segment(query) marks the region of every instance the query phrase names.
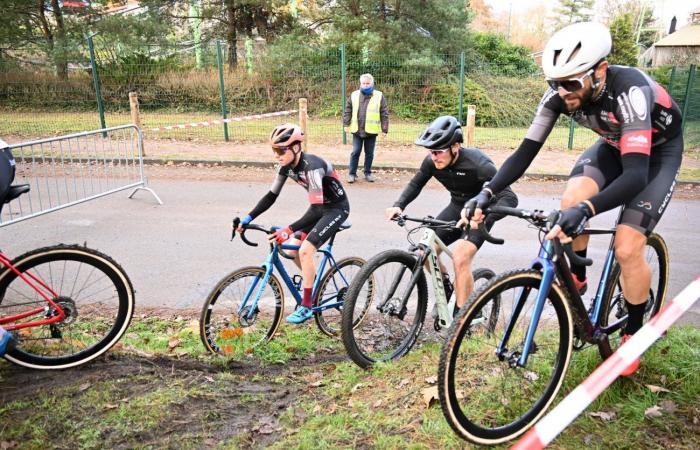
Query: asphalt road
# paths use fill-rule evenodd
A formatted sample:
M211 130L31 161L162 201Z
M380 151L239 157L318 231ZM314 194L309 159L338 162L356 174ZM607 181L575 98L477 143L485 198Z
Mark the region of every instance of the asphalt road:
M239 239L229 243L231 217L246 214L269 187L268 179L261 182L186 181L158 179L150 184L165 203L159 206L148 192L142 191L132 199L127 198L128 192L119 193L0 229L0 242L5 253L14 256L40 246L58 243L85 243L110 255L124 267L134 284L138 306L199 309L210 288L227 273L241 266L256 265L263 261L267 248L264 244L255 248L244 245ZM399 189L369 187L364 184L349 186L352 228L341 233L336 240L336 256L358 255L367 258L386 248L407 248L406 233L395 224L384 219L383 210L399 196ZM698 201L674 199L657 230L665 237L671 252L670 295L674 296L700 273L698 262L700 210ZM485 245L477 257L476 266L487 266L498 272L529 265L538 250L537 232L526 227L524 222L509 217L494 226L494 234L507 239L506 246ZM272 209L259 218L258 223L286 225L302 215L307 203L304 191L290 182ZM438 213L448 202L448 193L427 188L407 210L409 214L419 216ZM559 203L554 195L521 195L520 207L547 209L555 208ZM592 240L589 254L597 263L588 273L599 271L608 243L604 236ZM700 326L700 303L680 321ZM612 212L593 219L595 227L611 225L616 217Z

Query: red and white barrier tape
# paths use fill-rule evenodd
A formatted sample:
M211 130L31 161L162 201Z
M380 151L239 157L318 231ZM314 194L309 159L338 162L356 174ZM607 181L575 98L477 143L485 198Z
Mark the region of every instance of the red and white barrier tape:
M148 131L156 132L166 130L182 129L207 126L249 120L288 115L294 114L298 112L298 110L287 110L278 112L268 113L231 118L189 123L148 129Z
M640 356L684 313L691 307L700 296L700 276L691 283L674 299L668 302L660 312L606 360L585 380L544 417L510 449L513 450L526 450L542 449L547 445L562 431L611 384L619 377L621 372Z

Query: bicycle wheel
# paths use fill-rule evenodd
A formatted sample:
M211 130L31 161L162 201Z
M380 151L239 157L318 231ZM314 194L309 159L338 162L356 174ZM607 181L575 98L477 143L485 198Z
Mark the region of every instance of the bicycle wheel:
M599 351L603 359L609 357L619 346L627 314L620 275L621 271L619 265L616 261L610 274L602 302L599 325L605 327L619 322L619 329L612 333L608 338L609 345L599 344ZM659 311L665 302L668 279L669 255L665 241L657 234L651 234L647 239L646 247L644 251L646 260L651 270L651 285L644 318L644 324Z
M318 291L319 293L314 300L314 307L333 304L338 304L316 313L314 317L318 327L325 334L332 337L340 335L340 326L343 303L351 282L367 261L356 257L349 257L340 260L326 272L320 282Z
M460 313L449 331L447 340L441 353L438 377L439 396L443 413L453 430L464 439L481 444L496 444L515 438L535 423L554 399L562 383L572 352L572 318L570 308L558 286L552 284L545 301L526 365L519 368L517 361L523 352L525 337L533 312L542 277L541 272L534 270L521 270L504 273L496 277L473 296L468 306ZM485 315L484 310L494 310L493 302L500 302L500 312L492 330L482 326L481 318ZM506 329L512 319L512 331L502 351L498 351ZM522 295L525 301L519 311L515 308Z
M134 309L134 293L130 280L121 267L108 256L95 250L75 245L58 245L34 250L18 257L11 262L21 274L38 278L58 295L51 299L62 307L66 315L63 320L55 323L19 329L15 331L16 347L5 355L7 359L22 366L38 369L63 369L83 364L103 354L117 342L128 328ZM46 307L42 313L13 323L31 322L56 316L56 311L37 292L8 267L0 273L0 316L6 316L20 314L39 307Z
M284 300L282 288L274 274L270 274L267 283L263 286L261 282L265 274L265 269L260 267L246 267L237 270L224 277L209 294L203 306L200 318L200 337L207 350L213 353L228 355L238 351L244 351L272 339L281 321L284 308ZM256 295L259 299L255 305Z
M347 352L351 359L361 367L367 368L377 363L396 359L406 354L413 346L422 328L425 318L428 300L427 285L422 267L418 266L414 254L399 250L390 250L378 254L367 262L354 279L348 292L342 314L341 328L343 341ZM418 271L416 280L411 284L410 280L414 271ZM403 296L407 297L405 305L401 303Z

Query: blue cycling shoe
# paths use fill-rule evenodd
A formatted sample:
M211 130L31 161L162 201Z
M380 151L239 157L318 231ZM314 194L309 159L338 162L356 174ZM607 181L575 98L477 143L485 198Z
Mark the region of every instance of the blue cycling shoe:
M13 339L12 335L13 334L1 327L0 328L0 357L4 356Z
M307 320L313 316L313 311L305 306L300 306L291 314L285 319L291 323L298 324L302 323Z

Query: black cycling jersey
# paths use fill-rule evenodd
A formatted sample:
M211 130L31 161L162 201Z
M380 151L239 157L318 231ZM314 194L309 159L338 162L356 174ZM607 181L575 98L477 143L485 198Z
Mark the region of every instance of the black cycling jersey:
M346 193L333 166L318 156L302 152L299 162L296 166L279 166L276 177L269 191L249 214L254 219L268 209L275 201L287 179L292 179L307 190L311 205L344 205L348 202Z
M647 185L650 155L681 134L681 111L666 91L643 72L635 68L619 66L609 66L606 73L605 85L598 97L570 115L580 125L591 129L600 135L603 141L620 154L622 170L619 177L590 199L597 214L629 201ZM553 90L549 88L540 103L533 121L522 144L504 163L489 185L493 192L498 192L518 179L525 171L539 151L555 124L560 114L567 113L564 100ZM673 148L681 153L683 148L673 144Z
M487 155L475 148L460 148L454 163L444 169L437 169L430 155L425 158L418 171L409 183L393 206L403 209L417 197L430 178L435 177L450 193L452 201L462 205L481 191L485 182L490 180L497 171L495 164Z

